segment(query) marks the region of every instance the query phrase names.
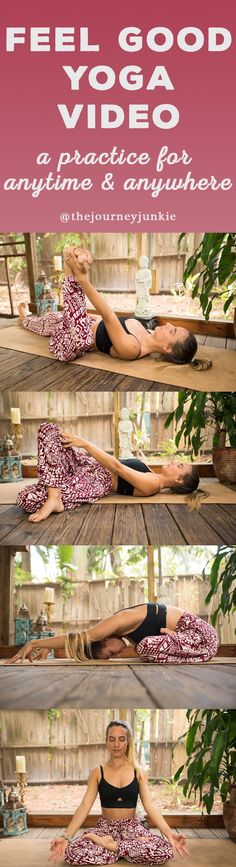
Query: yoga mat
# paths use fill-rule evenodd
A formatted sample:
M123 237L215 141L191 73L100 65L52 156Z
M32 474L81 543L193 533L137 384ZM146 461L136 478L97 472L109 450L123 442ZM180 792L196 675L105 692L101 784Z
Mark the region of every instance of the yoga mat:
M127 361L112 358L99 352L87 353L81 358L76 359L72 364L85 366L91 369L98 369L122 375L126 375L170 385L177 387L184 387L201 391L233 391L236 387L236 354L235 350L219 349L210 347L205 350L200 346L196 357L203 359L207 358L212 360L213 365L210 370L202 371L194 371L187 365L178 366L168 362L159 360L153 355L139 360ZM5 348L53 359L55 360L48 347L48 339L25 330L16 324L9 327L0 329L0 348Z
M187 495L174 494L167 490L165 492L156 494L151 497L142 497L124 496L117 494L110 494L98 500L97 504L110 504L114 505L129 504L155 503L174 504L183 504L187 502ZM206 491L209 496L202 500L203 505L208 504L236 504L236 492L217 481L204 479L200 484L201 490ZM0 505L15 505L17 494L21 491L28 485L37 483L37 479L25 479L18 482L6 483L0 484Z
M152 662L147 662L143 659L128 658L118 659L113 658L109 660L93 660L92 665L98 666L125 665L133 666L140 665L145 665L149 664L157 666L158 665L162 666L162 663ZM20 667L32 665L37 668L47 665L47 667L66 666L70 665L78 667L78 663L74 660L64 659L47 659L43 661L37 661L30 663L27 659L23 663L19 663ZM220 657L216 656L208 661L199 664L204 665L218 664L227 665L231 664L236 666L236 659L231 657ZM6 659L0 659L0 666L5 666ZM82 665L91 668L91 663L82 662Z
M50 839L28 839L27 834L22 837L7 839L3 839L0 844L0 849L4 867L33 867L49 867L48 861L48 857L50 853ZM203 867L204 864L208 867L223 867L232 867L234 862L235 850L235 846L231 840L227 839L216 839L186 839L187 847L190 854L186 858L186 864L190 867ZM177 853L171 862L174 865L179 865L182 860ZM121 860L117 862L118 867L128 867L128 862ZM55 834L52 833L52 838L57 836L58 830L54 828ZM179 825L181 826L181 813Z

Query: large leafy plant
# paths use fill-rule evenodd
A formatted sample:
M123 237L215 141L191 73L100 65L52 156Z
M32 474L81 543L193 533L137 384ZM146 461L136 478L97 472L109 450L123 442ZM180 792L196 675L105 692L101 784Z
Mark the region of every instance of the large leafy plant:
M236 233L205 233L200 243L194 252L187 261L183 277L184 286L186 285L189 278L193 276L197 267L198 273L196 277L192 291L192 297L194 298L198 296L205 318L208 319L213 305L214 295L225 297L224 306L224 310L226 313L230 305L236 298ZM179 238L179 247L186 234L182 233ZM217 290L217 286L222 287L222 292Z
M179 767L174 777L175 783L187 775L183 790L184 796L190 796L192 792L199 797L199 804L206 809L208 814L211 812L214 802L215 793L219 792L223 802L226 801L231 792L232 787L236 785L236 710L225 710L216 709L212 710L188 710L186 715L189 723L188 731L177 740L185 742L187 758L184 764Z
M230 446L236 448L236 392L216 392L212 393L192 391L185 389L178 392L178 403L177 408L170 413L165 422L165 428L169 427L174 419L177 429L175 440L177 448L183 436L185 445L192 448L194 455L198 455L205 438L204 432L206 427L210 425L214 428L213 446L218 447L224 447L227 434Z
M221 546L214 558L209 576L206 572L206 566L203 571L203 577L207 579L210 584L210 589L205 599L205 603L207 606L216 595L219 601L215 610L211 615L211 623L215 626L219 611L225 616L235 612L236 608L236 547Z

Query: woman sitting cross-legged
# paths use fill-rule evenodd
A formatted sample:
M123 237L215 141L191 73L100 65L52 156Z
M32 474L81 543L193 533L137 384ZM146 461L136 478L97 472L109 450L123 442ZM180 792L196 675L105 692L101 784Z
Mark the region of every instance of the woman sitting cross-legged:
M197 490L199 483L199 474L196 464L172 462L162 467L160 473L154 473L144 462L137 459L119 460L81 437L61 432L55 423L44 423L39 426L38 437L38 466L39 480L37 484L30 485L18 494L16 503L26 511L31 513L30 522L37 522L46 518L53 512L61 512L65 509L75 509L82 503L92 503L112 492L125 496L149 497L169 488L173 493L188 495L188 504L190 508L199 507L202 498L206 496L205 492ZM81 448L85 451L79 452L74 449Z
M136 761L132 731L128 723L119 720L115 720L109 723L106 732L106 744L108 752L108 760L104 766L96 767L91 770L85 795L74 815L65 833L54 840L51 844L51 854L48 860L53 862L64 861L70 864L86 865L93 864L102 865L116 863L120 858L136 864L154 865L165 863L177 853L183 856L189 854L185 846L185 839L183 835L173 832L151 799L148 782ZM95 827L87 831L80 836L75 835L83 825L98 794L100 796L102 816ZM149 819L160 832L157 836L147 829L136 815L136 807L139 795Z
M86 352L96 351L125 360L138 359L156 352L161 354L167 361L177 364L183 364L191 362L197 350L197 342L195 336L184 328L176 326L168 322L161 327L156 317L149 321L126 317L118 317L104 298L89 281L87 273L87 265L92 261L89 251L76 248L64 248L64 266L65 276L63 284L63 312L53 312L40 316L29 317L25 303L19 306L19 322L25 329L49 338L49 349L59 361L71 361L82 356ZM95 314L90 316L87 312L86 296L95 309Z
M56 650L79 663L96 660L106 660L114 658L139 658L143 660L162 664L197 663L203 663L215 656L219 644L219 640L215 629L199 617L174 606L167 606L161 603L143 603L120 611L84 631L60 635L47 638L30 640L7 664L22 663L27 657L30 662L36 660L44 660L52 649Z

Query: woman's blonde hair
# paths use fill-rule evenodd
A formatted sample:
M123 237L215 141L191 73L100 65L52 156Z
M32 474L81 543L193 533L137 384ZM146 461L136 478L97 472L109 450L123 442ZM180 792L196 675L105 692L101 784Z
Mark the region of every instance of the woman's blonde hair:
M91 641L86 630L75 633L68 633L65 637L65 646L66 658L73 659L80 664L85 662L91 664L97 659L101 659L101 648L106 642L107 638L111 637L115 637L115 634L99 640Z
M66 657L70 659L74 659L77 663L89 662L93 662L92 648L92 644L88 636L86 630L74 633L68 633L65 637L65 649Z
M199 470L197 465L193 463L191 469L187 469L181 484L171 485L170 490L174 493L182 495L187 495L187 504L190 511L196 510L200 509L202 500L209 496L208 492L198 487L200 478Z
M208 492L200 488L197 489L187 496L187 504L190 511L196 510L199 511L201 507L202 501L202 500L207 499L209 495Z
M142 771L138 762L136 754L134 739L132 730L130 726L126 721L120 720L114 720L108 723L106 730L106 742L107 742L109 730L115 726L120 726L124 728L126 732L127 738L127 742L126 757L128 761L136 771L137 769L142 775Z

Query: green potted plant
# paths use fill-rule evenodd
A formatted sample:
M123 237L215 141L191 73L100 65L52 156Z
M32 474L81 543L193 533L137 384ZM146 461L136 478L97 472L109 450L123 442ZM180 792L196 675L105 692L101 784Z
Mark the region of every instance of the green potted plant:
M236 392L216 392L212 393L191 391L185 389L178 392L178 407L170 413L165 422L165 428L169 427L173 420L176 422L177 430L175 440L177 448L183 436L185 445L192 448L194 456L198 455L205 438L205 430L210 424L214 430L212 455L214 471L218 479L222 482L228 484L236 483Z
M236 548L228 546L220 546L218 551L213 560L209 576L205 567L203 571L203 578L207 580L210 584L210 589L205 599L205 603L207 606L216 595L218 605L211 615L211 621L214 627L216 623L219 611L225 616L235 613L236 607Z
M213 305L214 297L222 297L224 301L224 312L226 313L231 304L236 301L236 233L205 233L199 245L187 261L183 277L184 286L193 275L196 277L192 291L192 298L198 297L206 320L208 320ZM183 238L187 233L182 233L179 237L179 248ZM234 325L236 334L236 309L235 314ZM197 267L198 271L197 276L195 273ZM219 287L223 287L221 291Z
M189 725L187 732L179 738L178 742L184 739L186 748L187 758L184 764L179 767L174 777L176 783L182 778L186 777L183 788L183 794L189 797L193 791L195 796L199 795L199 803L210 815L214 802L215 794L219 793L223 803L223 812L224 824L232 840L236 840L236 710L209 709L205 710L191 710L187 710L187 718Z

